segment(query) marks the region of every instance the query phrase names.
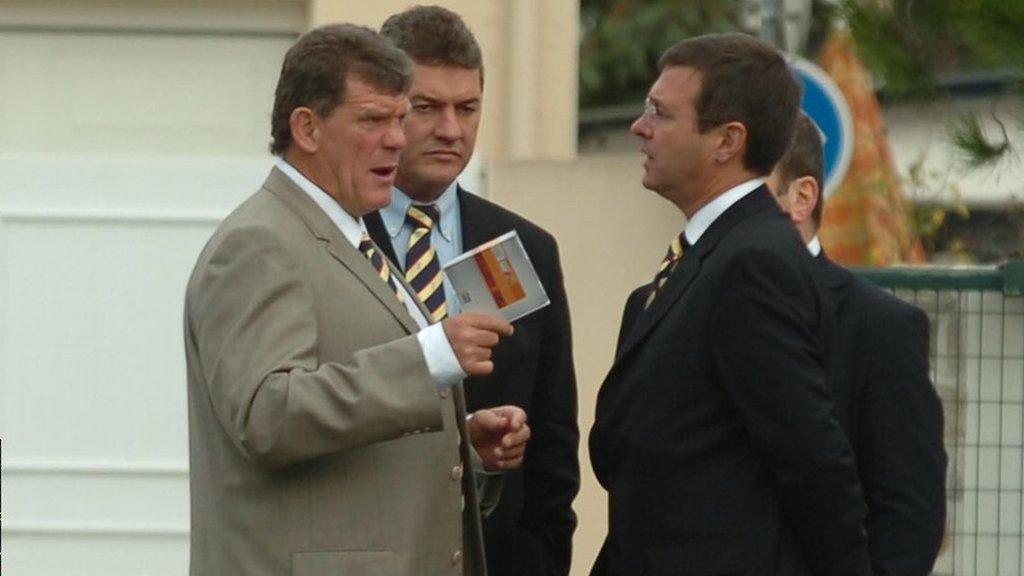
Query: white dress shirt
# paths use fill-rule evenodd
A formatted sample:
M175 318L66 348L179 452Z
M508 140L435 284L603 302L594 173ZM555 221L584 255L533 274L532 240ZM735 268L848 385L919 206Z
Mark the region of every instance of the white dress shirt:
M411 316L420 328L417 335L430 375L439 389L445 389L455 385L467 376L461 367L440 323L430 324L402 283L395 280L395 285L403 294L402 301ZM324 212L337 227L342 234L357 250L362 237L366 230L362 218L355 218L344 210L339 203L282 158L278 158L275 165L309 196ZM367 266L372 267L369 260L365 260ZM392 270L397 276L398 270Z
M811 240L811 241L807 243L807 247L812 256L816 257L820 254L822 249L820 241L816 234Z
M764 178L755 178L746 181L726 191L698 210L690 219L685 229L685 237L690 246L694 246L705 231L729 208L738 201L764 184Z

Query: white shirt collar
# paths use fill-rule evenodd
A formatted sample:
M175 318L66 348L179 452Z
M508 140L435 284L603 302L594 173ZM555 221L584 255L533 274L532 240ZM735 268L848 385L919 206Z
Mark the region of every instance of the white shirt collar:
M392 238L396 238L399 234L404 223L408 209L413 202L409 196L397 187L392 187L392 203L380 211L385 227ZM434 203L437 207L441 216L440 220L437 224L438 230L445 239L451 241L455 219L444 217L454 213L454 209L457 202L457 191L458 185L457 180L450 183L450 184Z
M812 255L816 257L821 253L822 247L818 236L816 234L807 244L807 248Z
M275 165L298 186L319 206L353 246L357 248L365 231L365 227L362 218L356 218L345 211L337 201L282 158L278 158Z
M695 245L704 233L729 207L765 183L763 178L755 178L746 181L726 191L698 210L689 221L685 229L685 236L687 241L691 246Z

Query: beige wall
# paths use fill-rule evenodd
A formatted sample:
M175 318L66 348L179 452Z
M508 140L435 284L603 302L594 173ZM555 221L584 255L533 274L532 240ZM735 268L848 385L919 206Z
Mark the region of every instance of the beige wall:
M640 185L642 171L639 153L618 155L585 156L574 162L540 161L507 161L494 163L489 169L491 198L529 218L555 235L559 243L573 325L576 367L579 385L580 426L582 437L580 456L584 484L575 505L580 521L575 540L573 576L586 576L597 554L607 526L606 495L594 479L587 450L587 436L592 425L597 391L611 363L623 305L628 294L636 286L651 279L671 238L681 230L684 218L676 208Z
M576 153L578 1L570 0L437 0L437 4L443 5L459 13L474 32L483 50L486 73L484 113L478 147L487 159L572 159ZM413 0L376 0L372 2L353 2L349 0L310 0L309 16L311 26L337 21L348 21L378 28L388 16L417 3Z

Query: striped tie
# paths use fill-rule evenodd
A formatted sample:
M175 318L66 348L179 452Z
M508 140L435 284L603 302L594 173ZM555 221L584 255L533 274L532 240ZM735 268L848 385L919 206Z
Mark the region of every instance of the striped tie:
M405 219L412 229L408 245L405 266L405 278L413 288L430 313L431 319L436 322L446 318L447 312L443 284L443 277L435 250L431 242L431 232L439 218L439 209L434 204L410 206Z
M402 294L398 289L393 278L391 276L390 268L386 260L379 251L376 246L372 241L367 232L364 231L361 238L358 248L370 262L372 266L377 272L381 280L388 284L388 285L401 303L403 300Z
M653 288L645 304L645 308L651 304L651 303L658 294L668 279L677 263L682 257L688 244L682 232L678 236L673 238L666 254L661 263L652 283Z

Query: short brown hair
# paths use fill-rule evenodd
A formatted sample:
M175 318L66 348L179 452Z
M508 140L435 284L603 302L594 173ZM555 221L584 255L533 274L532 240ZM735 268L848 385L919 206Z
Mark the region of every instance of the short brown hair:
M416 63L429 66L454 66L470 70L480 70L481 85L483 81L483 62L481 50L472 32L458 14L440 6L415 6L388 18L381 28L381 34L406 53Z
M779 195L784 195L787 191L789 184L798 178L810 175L817 182L819 189L819 198L812 212L812 219L816 227L820 226L824 200L824 192L823 171L824 167L823 154L823 146L819 130L812 120L805 113L799 113L790 146L779 161L777 167L780 183Z
M276 89L271 122L271 152L280 156L291 144L290 115L297 107L307 106L323 118L345 99L347 79L353 75L390 95L407 92L411 81L412 67L409 58L370 28L349 24L332 24L316 28L303 35L286 53Z
M789 144L800 100L800 88L782 55L771 46L749 35L733 33L705 35L681 41L668 49L659 60L659 69L680 66L695 68L700 74L701 90L696 107L699 119L698 128L702 134L717 126L734 121L742 123L747 129L747 147L743 161L746 168L760 175L768 175Z

